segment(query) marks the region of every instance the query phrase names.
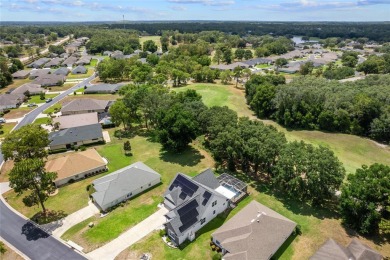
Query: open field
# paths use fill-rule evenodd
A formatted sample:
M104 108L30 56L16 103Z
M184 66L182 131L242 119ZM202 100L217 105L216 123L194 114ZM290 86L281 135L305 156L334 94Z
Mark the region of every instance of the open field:
M286 133L286 137L289 141L298 140L302 140L317 145L323 145L333 150L345 167L348 173L352 173L363 164L369 165L375 163L382 163L390 166L390 147L383 146L369 139L353 135L333 133L328 133L319 131L297 130L286 129L275 122L270 120L261 120L266 124L272 125L282 132ZM254 119L256 118L246 104L243 90L237 89L229 85L205 84L194 84L189 86L172 89L175 91L184 91L187 89L195 89L203 96L203 100L207 106L227 106L237 112L239 116L246 116Z
M143 43L148 40L153 40L158 47L159 48L161 48L160 36L143 36L139 38L141 46L142 48Z

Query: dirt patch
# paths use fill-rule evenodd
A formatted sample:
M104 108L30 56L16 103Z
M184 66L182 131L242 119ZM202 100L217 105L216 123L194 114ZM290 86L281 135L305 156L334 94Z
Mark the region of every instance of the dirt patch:
M143 255L136 252L127 250L123 250L115 259L116 260L138 260ZM152 258L153 260L153 257Z
M4 244L6 251L5 253L0 255L0 259L3 260L23 260L24 258L22 257L12 249L6 245Z
M7 182L9 181L9 177L8 174L12 169L14 166L14 162L11 160L7 160L9 161L5 161L0 171L0 182Z
M11 109L10 112L7 113L3 116L6 120L11 119L15 119L23 117L25 115L31 111L33 109L27 108L18 108L16 109Z

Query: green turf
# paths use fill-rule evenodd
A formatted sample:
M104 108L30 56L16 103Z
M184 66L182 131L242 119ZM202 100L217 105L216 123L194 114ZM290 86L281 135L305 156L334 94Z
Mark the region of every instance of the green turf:
M44 117L42 118L37 118L33 123L34 125L38 125L47 124L51 122L51 119L48 117Z
M44 114L54 113L57 109L58 112L61 108L62 107L60 103L57 103L55 104L43 111Z
M57 96L59 94L46 94L45 97L45 99L41 100L40 97L40 95L37 95L31 96L29 100L28 101L29 104L34 103L36 104L41 103L45 103L45 100L49 98L53 98Z
M1 129L2 133L0 134L0 138L3 138L4 137L15 127L16 123L3 123L5 124L1 124Z

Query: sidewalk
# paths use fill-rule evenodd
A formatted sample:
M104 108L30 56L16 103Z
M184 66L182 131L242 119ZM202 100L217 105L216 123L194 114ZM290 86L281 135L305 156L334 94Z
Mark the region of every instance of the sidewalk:
M166 219L164 215L169 211L163 207L153 214L129 230L122 234L117 238L113 240L105 245L87 254L90 259L97 260L106 259L104 260L109 260L113 259L124 250L140 240L146 236L153 231L159 228L165 223Z
M9 182L1 182L0 185L0 195L10 190L12 189L9 187Z
M90 201L89 200L88 205L88 206L81 209L71 214L63 219L58 223L54 223L54 225L56 224L59 226L53 226L52 230L52 235L58 238L60 238L68 229L77 224L99 213L101 211Z

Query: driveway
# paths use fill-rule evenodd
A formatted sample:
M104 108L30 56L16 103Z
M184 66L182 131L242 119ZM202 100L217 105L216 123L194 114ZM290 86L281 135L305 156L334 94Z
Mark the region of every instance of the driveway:
M163 207L153 214L129 230L120 235L120 236L107 244L87 254L88 258L95 260L100 260L102 259L109 260L113 259L124 250L140 240L152 232L160 227L165 223L166 219L164 215L169 211Z
M61 220L52 224L51 230L53 230L52 233L55 237L60 238L68 229L77 224L99 213L101 211L90 201L89 200L88 205L88 206L81 209L75 212Z

